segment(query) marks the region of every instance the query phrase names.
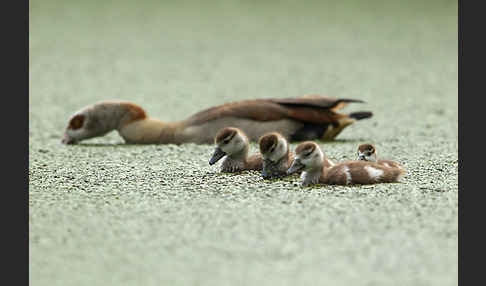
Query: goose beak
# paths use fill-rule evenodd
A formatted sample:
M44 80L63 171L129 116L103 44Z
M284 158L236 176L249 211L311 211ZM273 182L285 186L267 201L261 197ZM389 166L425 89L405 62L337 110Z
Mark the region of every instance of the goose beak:
M287 171L287 174L290 175L301 170L306 166L304 165L303 165L299 159L295 159L291 166Z
M64 134L64 136L61 142L63 144L74 144L76 143L75 139L71 137L67 134Z
M213 165L214 164L218 161L227 154L218 147L216 149L215 147L214 153L212 155L211 159L209 161L209 165Z

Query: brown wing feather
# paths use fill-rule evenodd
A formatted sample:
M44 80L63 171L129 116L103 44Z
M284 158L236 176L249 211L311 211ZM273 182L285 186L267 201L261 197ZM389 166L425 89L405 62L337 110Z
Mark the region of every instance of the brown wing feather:
M189 125L199 125L219 118L228 117L237 117L251 119L259 121L270 121L283 119L287 118L310 123L328 123L333 122L344 116L333 111L341 107L349 102L363 102L359 100L349 99L338 99L321 96L311 95L294 98L272 99L262 99L248 100L224 104L206 109L195 114L188 119Z
M330 123L334 122L342 116L341 114L338 114L329 109L322 109L306 107L289 107L287 110L288 118L291 118L300 121L318 124L326 123Z
M267 121L278 120L286 117L286 108L278 104L263 100L247 100L238 102L228 103L206 109L195 114L188 119L191 125L197 125L220 118L227 117L236 117L245 118L262 121Z

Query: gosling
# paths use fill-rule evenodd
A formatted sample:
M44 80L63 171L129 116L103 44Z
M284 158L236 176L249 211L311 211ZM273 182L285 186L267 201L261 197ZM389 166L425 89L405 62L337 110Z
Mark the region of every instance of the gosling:
M324 162L325 156L320 147L315 142L307 141L298 145L295 151L295 158L287 173L292 174L299 171L303 171L301 177L303 186L307 186L317 184L346 185L359 184L370 184L398 182L405 173L404 169L383 166L374 162L358 161L347 161L338 163L329 168L324 168Z
M258 142L261 155L263 159L263 166L262 177L265 179L272 179L284 177L288 175L287 172L294 160L294 154L290 151L288 143L284 136L277 132L271 132L260 137ZM328 168L334 165L332 161L325 157L324 163L324 167Z
M246 134L240 129L232 127L227 127L220 130L216 135L214 141L217 146L214 151L209 161L209 165L213 165L221 159L226 156L221 165L221 172L230 173L238 172L248 170L252 170L261 171L263 167L263 163L262 156L259 154L248 156L249 146L249 140Z

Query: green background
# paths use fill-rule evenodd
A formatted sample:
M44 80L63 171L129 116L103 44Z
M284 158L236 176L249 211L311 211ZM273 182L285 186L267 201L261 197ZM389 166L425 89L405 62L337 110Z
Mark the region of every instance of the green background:
M29 272L31 285L449 285L457 285L458 233L458 54L457 1L39 1L29 1ZM381 157L401 162L409 172L400 183L358 187L328 186L301 188L297 178L264 182L256 171L237 175L219 174L219 165L208 166L213 145L125 145L116 132L72 146L59 144L69 116L85 106L104 99L127 99L144 107L149 115L165 121L180 120L204 108L240 99L299 96L313 93L366 100L365 104L352 104L343 111L371 110L375 116L346 128L334 143L318 142L331 160L354 159L359 143L375 143ZM251 153L258 150L252 143Z

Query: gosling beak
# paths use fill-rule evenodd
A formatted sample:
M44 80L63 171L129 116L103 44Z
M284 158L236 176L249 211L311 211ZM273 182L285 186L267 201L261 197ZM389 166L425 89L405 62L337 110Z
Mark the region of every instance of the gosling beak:
M359 153L358 156L357 160L361 160L366 161L366 158L364 154L363 153Z
M269 179L271 177L269 173L264 169L263 168L262 175L263 179Z
M216 149L215 147L214 153L212 155L211 159L209 161L209 165L213 165L214 164L218 161L227 154L218 147Z
M287 171L287 172L288 175L292 174L301 170L306 166L300 162L302 161L298 160L300 159L295 159L291 166Z
M64 136L61 142L63 144L75 144L76 142L76 140L67 134L64 134Z

